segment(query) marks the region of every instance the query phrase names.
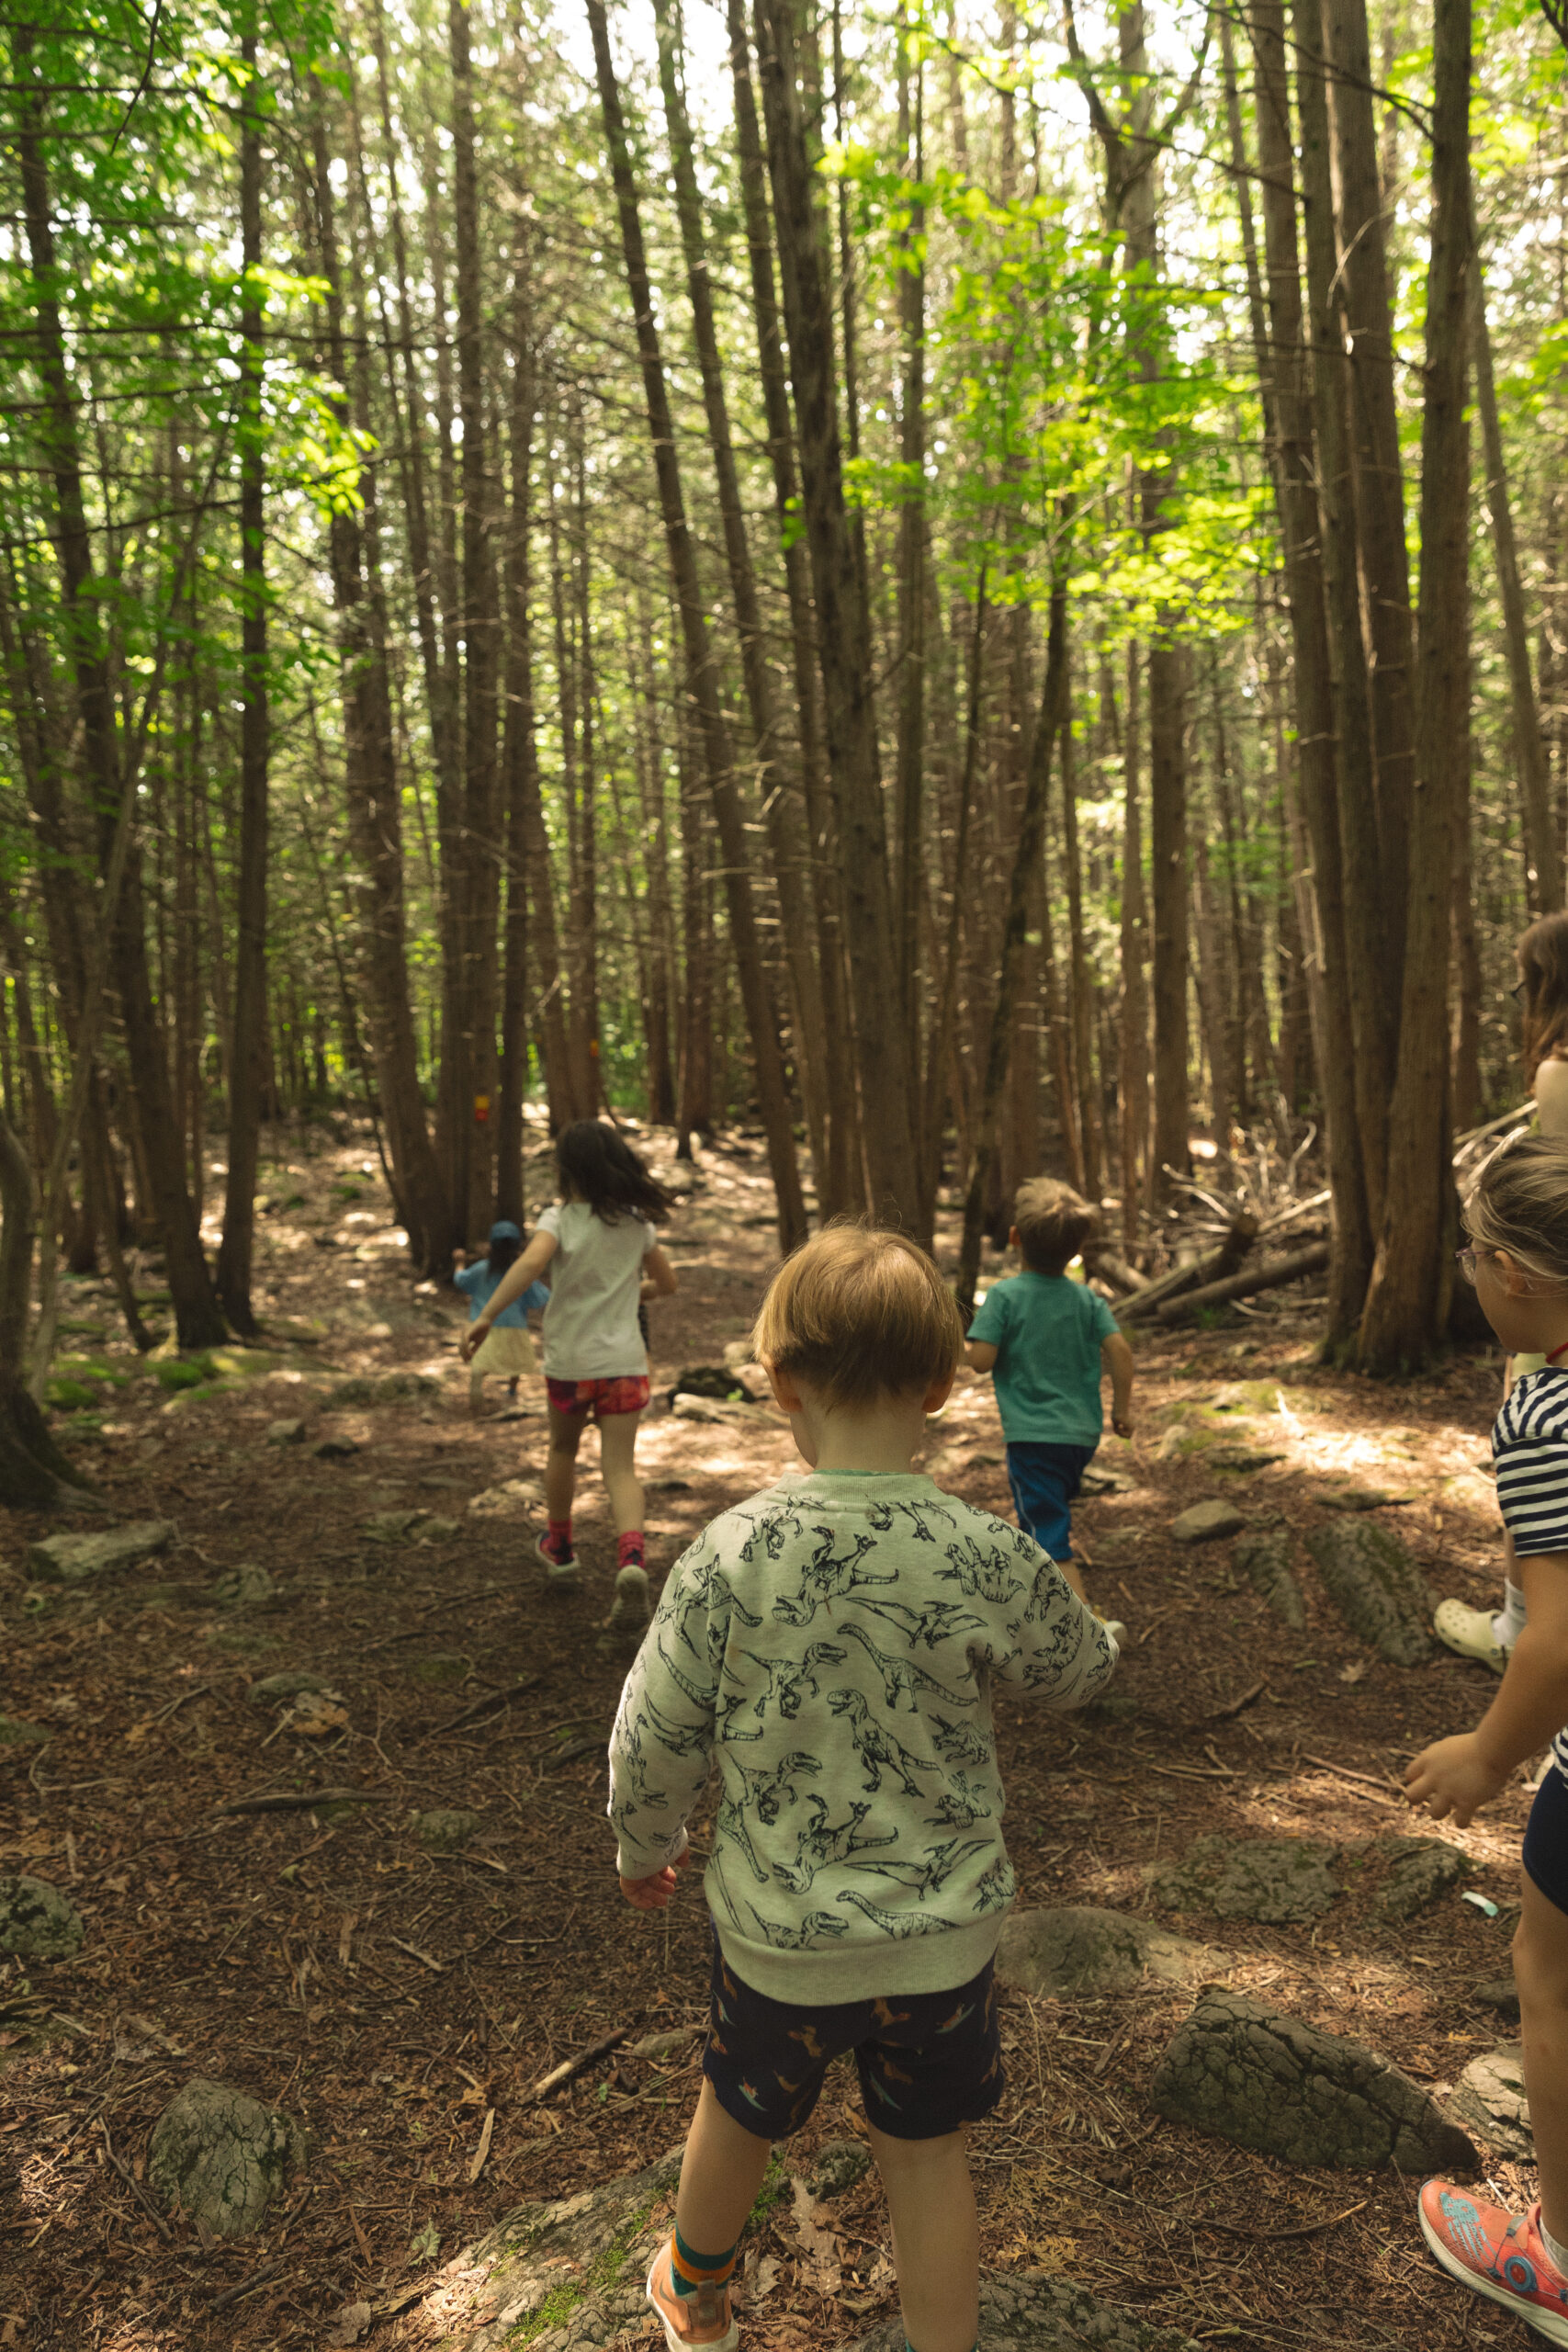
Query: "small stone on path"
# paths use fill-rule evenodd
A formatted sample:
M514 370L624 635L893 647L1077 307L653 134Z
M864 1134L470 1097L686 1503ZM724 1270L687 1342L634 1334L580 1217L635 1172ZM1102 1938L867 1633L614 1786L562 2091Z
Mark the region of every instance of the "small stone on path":
M1292 1838L1238 1841L1227 1836L1211 1836L1199 1839L1181 1861L1147 1866L1145 1873L1154 1900L1169 1910L1204 1909L1219 1917L1240 1917L1266 1924L1294 1924L1314 1918L1328 1909L1340 1891L1329 1870L1337 1850L1333 1845Z
M473 1496L466 1506L469 1517L513 1517L544 1509L543 1487L536 1478L518 1476Z
M291 1701L302 1694L324 1692L330 1686L327 1677L310 1671L294 1669L282 1671L261 1679L252 1684L247 1694L249 1703L259 1706L277 1704Z
M1448 2105L1452 2117L1480 2142L1514 2161L1532 2162L1536 2152L1524 2086L1521 2050L1516 2045L1504 2044L1471 2061L1462 2073Z
M1160 2115L1258 2152L1307 2165L1368 2169L1392 2163L1405 2174L1474 2166L1477 2153L1464 2132L1448 2120L1429 2095L1362 2044L1322 2030L1222 1987L1202 1991L1190 2016L1174 2036L1150 2084L1150 2103Z
M51 1736L47 1730L24 1720L0 1714L0 1749L7 1747L24 1747L44 1745Z
M131 1566L165 1549L175 1532L173 1523L162 1521L141 1521L97 1534L59 1533L28 1546L28 1563L34 1575L47 1581L72 1583L84 1581Z
M321 1440L310 1449L314 1458L325 1461L338 1461L351 1458L362 1450L358 1441L344 1436L335 1436Z
M827 2142L814 2154L807 2177L807 2186L812 2198L819 2202L837 2197L858 2184L870 2169L872 2160L868 2147L857 2141L842 2139Z
M291 2172L306 2161L305 2136L294 2120L227 2086L199 2076L186 2086L166 2107L152 2132L147 2178L164 2205L219 2237L233 2237L257 2230Z
M66 1895L49 1883L28 1875L0 1876L0 1953L23 1960L63 1960L81 1951L85 1933L82 1917Z
M1517 1984L1511 1973L1504 1977L1480 1981L1475 1984L1473 1997L1480 2004L1494 2010L1509 2021L1517 2022L1520 2017L1520 2005Z
M306 1425L302 1419L281 1419L269 1424L265 1433L265 1442L274 1446L284 1446L303 1442Z
M695 1423L734 1428L750 1427L760 1429L784 1427L784 1418L775 1408L750 1402L724 1402L682 1391L674 1396L671 1410L674 1417Z
M275 1580L267 1570L254 1562L240 1566L220 1577L214 1588L214 1595L220 1607L226 1610L268 1606L277 1596Z
M1424 1664L1435 1654L1435 1641L1430 1628L1435 1601L1405 1547L1386 1530L1365 1517L1340 1516L1325 1523L1307 1537L1307 1546L1332 1601L1348 1628L1391 1663L1405 1667Z
M1192 1545L1241 1533L1247 1524L1245 1517L1229 1503L1217 1499L1210 1499L1190 1506L1169 1523L1169 1532L1178 1543Z
M1306 1623L1304 1600L1291 1565L1292 1545L1288 1530L1271 1529L1250 1532L1236 1543L1232 1557L1235 1567L1247 1577L1272 1611L1292 1630L1303 1630Z
M1105 2302L1064 2278L1037 2270L1019 2269L1001 2276L982 2276L980 2287L980 2326L977 2352L1198 2352L1195 2343L1179 2331L1154 2324L1118 2306ZM895 2320L883 2324L856 2346L855 2352L903 2352L907 2341L901 2322Z
M449 1686L462 1682L471 1670L472 1662L466 1655L434 1652L409 1660L405 1669L414 1679L440 1686Z
M1003 1927L996 1962L998 1977L1032 1997L1086 1998L1133 1991L1148 1974L1168 1982L1189 1982L1223 1973L1233 1963L1231 1954L1168 1933L1144 1918L1094 1906L1066 1905L1011 1911Z
M471 1841L483 1826L481 1815L474 1812L451 1808L434 1808L412 1814L410 1826L421 1843L434 1850L457 1851Z
M1389 1856L1391 1867L1377 1900L1377 1909L1387 1918L1404 1921L1426 1910L1463 1876L1469 1865L1460 1850L1438 1838L1390 1836L1375 1839L1372 1851Z

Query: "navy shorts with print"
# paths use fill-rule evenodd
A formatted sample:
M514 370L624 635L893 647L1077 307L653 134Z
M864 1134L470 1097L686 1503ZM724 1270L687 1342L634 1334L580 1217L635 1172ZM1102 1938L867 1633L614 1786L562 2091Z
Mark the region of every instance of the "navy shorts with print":
M936 1993L894 1996L826 2006L793 2006L760 1994L736 1977L715 1939L711 1984L712 2012L703 2067L725 2112L760 2138L784 2139L803 2127L816 2106L829 2061L852 2051L866 2113L874 2126L889 2137L916 2140L942 2137L991 2111L1004 2087L993 1963L961 1987Z

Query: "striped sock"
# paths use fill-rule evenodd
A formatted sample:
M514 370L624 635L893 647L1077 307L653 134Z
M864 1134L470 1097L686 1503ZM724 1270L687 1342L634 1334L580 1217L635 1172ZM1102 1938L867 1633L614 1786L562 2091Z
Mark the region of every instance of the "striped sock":
M677 2227L672 2233L670 2248L671 2287L676 2296L684 2299L696 2295L705 2286L724 2287L735 2270L738 2247L733 2245L726 2253L716 2255L697 2253L687 2245Z

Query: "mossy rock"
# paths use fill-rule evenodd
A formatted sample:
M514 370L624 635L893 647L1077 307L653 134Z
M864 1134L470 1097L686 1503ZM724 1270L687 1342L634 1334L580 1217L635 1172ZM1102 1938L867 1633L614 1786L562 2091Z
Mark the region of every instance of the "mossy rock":
M188 1391L208 1384L213 1376L210 1367L204 1359L187 1359L176 1356L156 1363L153 1367L154 1375L160 1386L172 1393Z
M165 1548L175 1532L171 1522L149 1521L130 1523L118 1529L96 1534L62 1532L29 1545L27 1563L34 1575L44 1580L61 1583L80 1583L136 1564Z
M133 1374L124 1368L117 1367L99 1358L61 1358L57 1370L64 1376L123 1388L131 1385Z
M1393 1664L1408 1667L1424 1664L1435 1655L1437 1645L1430 1628L1435 1600L1406 1548L1393 1534L1365 1516L1332 1518L1307 1536L1307 1546L1331 1600L1349 1629Z
M167 2211L176 2211L217 2237L233 2237L254 2233L306 2154L305 2137L297 2121L280 2110L267 2109L244 2093L209 2079L198 2078L186 2085L164 2111L152 2133L147 2178Z
M1315 1918L1329 1908L1340 1891L1330 1871L1338 1849L1332 1845L1300 1838L1241 1840L1218 1835L1199 1838L1181 1860L1148 1866L1145 1871L1154 1900L1168 1910L1204 1909L1219 1917L1239 1917L1267 1924L1293 1924Z
M1180 2331L1151 2323L1122 2308L1105 2302L1065 2278L1037 2270L1019 2269L1001 2275L984 2275L981 2279L978 2352L1198 2352L1198 2345ZM852 2352L903 2352L907 2341L901 2320L890 2320L861 2340Z
M461 1683L471 1670L472 1661L464 1655L436 1652L409 1661L406 1670L414 1679L438 1686L449 1686Z
M96 1388L75 1378L52 1375L45 1381L44 1396L46 1404L59 1410L73 1411L92 1408L98 1401Z
M325 1691L331 1687L327 1677L309 1670L292 1668L260 1679L252 1684L246 1695L249 1703L257 1706L273 1706L290 1702L298 1696Z
M0 1875L0 1953L26 1961L71 1959L82 1949L85 1933L82 1917L66 1895L49 1883L25 1874L13 1877Z
M598 2352L646 2319L645 2281L652 2257L668 2238L668 2217L679 2176L680 2155L675 2152L637 2174L559 2201L525 2205L513 2212L464 2254L465 2286L494 2318L476 2334L473 2322L447 2307L446 2346L478 2352L528 2346L532 2352ZM655 2207L666 2208L666 2217L653 2223Z
M0 1749L26 1749L46 1744L51 1736L47 1730L29 1722L0 1714Z
M414 1835L423 1846L436 1851L457 1851L469 1843L483 1826L482 1816L476 1813L456 1808L433 1808L412 1814L410 1826Z

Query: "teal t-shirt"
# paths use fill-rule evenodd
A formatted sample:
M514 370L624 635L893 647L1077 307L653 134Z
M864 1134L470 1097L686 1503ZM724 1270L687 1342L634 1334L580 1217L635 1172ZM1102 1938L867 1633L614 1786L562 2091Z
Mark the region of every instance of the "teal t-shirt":
M1088 1286L1028 1270L993 1285L970 1328L969 1340L998 1348L993 1376L1006 1440L1097 1445L1103 1430L1100 1343L1119 1329L1107 1304Z

